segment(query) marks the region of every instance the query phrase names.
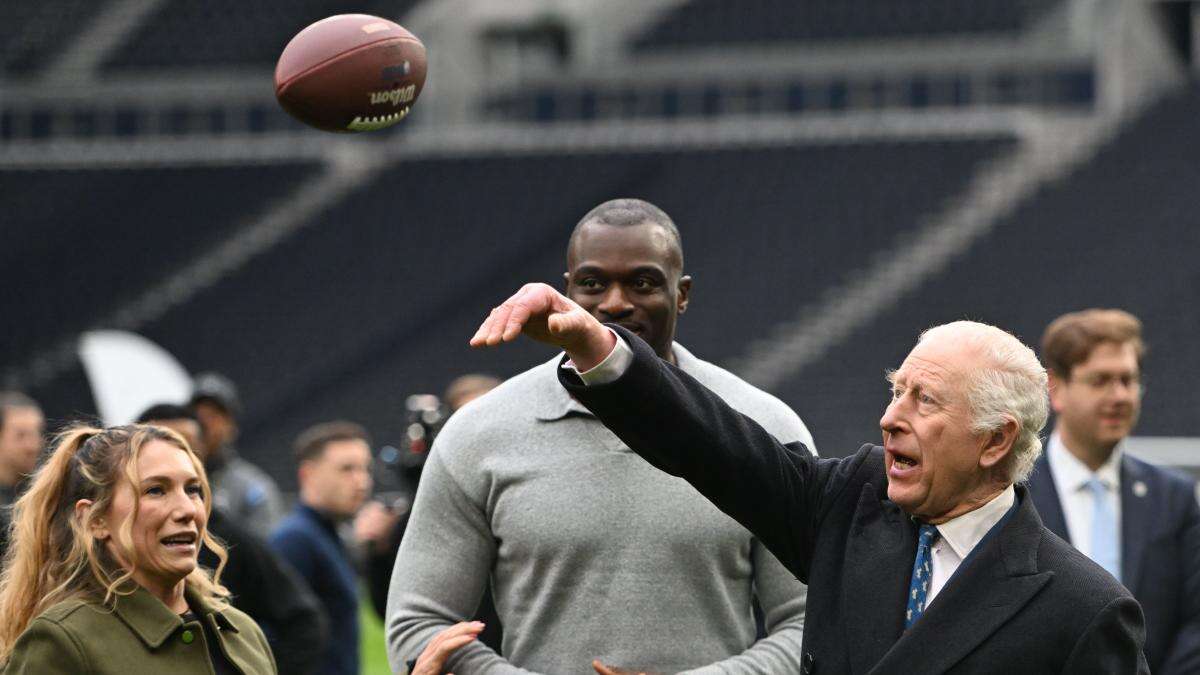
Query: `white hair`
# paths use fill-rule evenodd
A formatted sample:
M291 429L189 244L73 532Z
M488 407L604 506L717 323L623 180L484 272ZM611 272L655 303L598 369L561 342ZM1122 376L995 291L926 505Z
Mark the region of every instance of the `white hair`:
M1033 351L1010 333L991 325L970 321L958 321L929 328L918 337L918 344L930 337L943 335L978 351L987 361L965 373L964 388L973 419L971 432L978 434L998 431L1009 419L1017 423L1017 435L1005 464L1010 482L1021 483L1027 479L1042 450L1042 440L1039 435L1048 420L1047 373Z

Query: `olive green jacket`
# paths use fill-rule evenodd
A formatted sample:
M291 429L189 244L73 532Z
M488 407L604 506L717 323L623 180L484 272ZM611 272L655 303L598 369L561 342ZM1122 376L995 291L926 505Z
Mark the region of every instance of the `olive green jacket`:
M189 606L200 620L186 621L147 591L140 588L132 594L119 597L113 610L98 603L81 600L70 600L56 604L34 619L18 639L4 671L5 675L138 675L142 673L158 675L212 675L214 671L206 645L207 636L201 625L201 620L219 636L220 648L231 663L245 675L273 675L277 672L272 654L261 629L245 614L234 608L218 609L189 591L186 595Z

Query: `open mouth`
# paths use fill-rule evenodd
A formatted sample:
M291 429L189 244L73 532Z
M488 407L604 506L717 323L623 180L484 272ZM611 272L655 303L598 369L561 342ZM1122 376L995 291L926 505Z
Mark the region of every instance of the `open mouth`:
M894 459L894 464L900 467L905 469L917 466L917 462L914 461L906 457L896 456Z
M194 550L198 538L196 533L190 532L186 532L168 536L160 539L160 542L169 549L182 552L190 552Z

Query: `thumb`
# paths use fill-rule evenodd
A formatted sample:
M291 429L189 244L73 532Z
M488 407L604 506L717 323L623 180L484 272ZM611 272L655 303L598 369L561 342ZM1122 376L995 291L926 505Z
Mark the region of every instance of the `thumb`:
M547 326L551 334L557 337L564 337L580 333L584 330L587 324L586 319L587 317L574 312L552 314L547 321Z

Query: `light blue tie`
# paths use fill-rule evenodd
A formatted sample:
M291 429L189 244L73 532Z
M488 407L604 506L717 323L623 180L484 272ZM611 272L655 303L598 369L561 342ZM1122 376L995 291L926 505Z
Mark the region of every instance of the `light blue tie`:
M1107 487L1097 478L1093 477L1084 484L1093 497L1093 515L1091 533L1092 552L1090 557L1117 579L1121 579L1120 551L1117 541L1117 525L1115 516L1109 501Z
M909 629L923 614L926 608L929 589L931 583L932 569L931 546L938 533L934 525L924 524L919 527L917 551L914 564L907 601L905 630Z

